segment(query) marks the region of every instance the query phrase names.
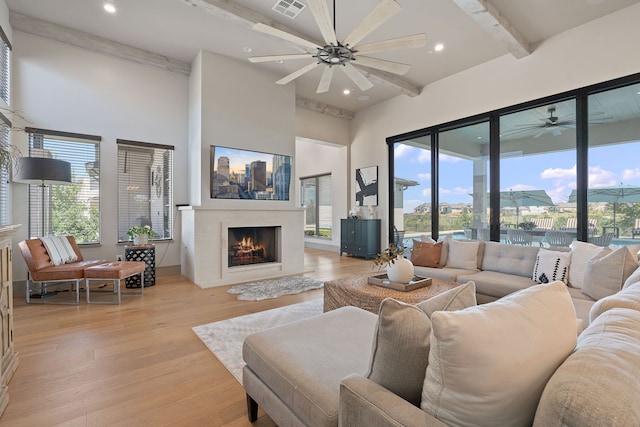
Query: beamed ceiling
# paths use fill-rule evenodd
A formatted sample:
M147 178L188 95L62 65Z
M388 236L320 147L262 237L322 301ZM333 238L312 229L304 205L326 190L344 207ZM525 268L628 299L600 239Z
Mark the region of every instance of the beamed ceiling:
M503 55L510 55L519 60L535 53L537 47L548 38L638 2L637 0L437 0L397 0L403 9L368 35L361 43L367 43L419 33L427 33L427 47L372 54L368 56L411 65L409 70L403 77L371 69L359 68L375 86L363 92L341 72L336 72L328 92L321 94L315 93L323 70L319 67L290 83L296 85L297 106L348 119L361 109L397 96L417 96L427 84ZM112 0L118 11L112 15L103 10L103 0L5 0L11 12L11 24L13 29L188 75L192 61L201 49L248 62L249 56L302 53L304 49L297 45L253 30L252 25L261 22L319 43L322 36L308 7L294 20L272 10L276 0ZM338 40L343 39L378 4L380 0L335 0L335 27ZM309 63L308 60L250 64L273 75L274 82ZM439 42L445 49L437 53L433 47ZM333 1L327 0L329 10L333 14ZM352 94L344 95L343 89L350 89Z

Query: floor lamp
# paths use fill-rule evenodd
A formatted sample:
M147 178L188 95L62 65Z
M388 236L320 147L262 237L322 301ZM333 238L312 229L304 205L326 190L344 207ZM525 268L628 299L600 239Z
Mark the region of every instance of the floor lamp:
M56 184L71 184L71 164L65 161L49 158L27 157L23 157L17 159L13 181L18 183L22 183L40 186L42 196L41 201L42 225L40 233L40 237L44 236L45 232L45 187ZM40 294L31 295L34 298L43 298L54 295L58 292L46 292L46 285L41 285Z
M42 187L41 192L42 196L41 200L42 226L40 232L40 237L44 236L45 232L45 187L57 184L71 184L71 163L64 161L50 158L28 157L23 157L18 159L15 170L13 181L15 182L36 185Z

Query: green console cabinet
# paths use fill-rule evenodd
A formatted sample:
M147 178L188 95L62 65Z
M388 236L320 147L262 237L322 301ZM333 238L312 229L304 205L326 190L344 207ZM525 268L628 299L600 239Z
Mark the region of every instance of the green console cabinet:
M341 219L341 241L340 254L345 253L355 256L369 258L377 256L380 252L380 237L381 221L378 219Z

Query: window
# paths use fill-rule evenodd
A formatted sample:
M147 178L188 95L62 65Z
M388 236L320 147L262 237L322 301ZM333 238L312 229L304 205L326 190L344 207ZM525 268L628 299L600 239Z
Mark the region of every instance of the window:
M431 159L431 135L426 135L393 144L394 168L394 227L413 237L421 235L431 235L431 178L432 174Z
M6 162L2 161L0 164L0 224L7 224L9 220L8 210L9 211L8 195L9 183L9 163L10 159L8 156ZM11 126L11 122L0 112L0 150L2 151L2 155L9 156L10 151L9 134Z
M49 186L29 185L29 234L34 237L48 235L73 235L79 244L100 243L100 137L55 131L27 128L29 136L29 157L46 157L71 162L72 185L53 185Z
M453 238L532 243L546 247L565 246L575 239L603 246L630 245L640 233L640 168L636 167L640 150L640 73L625 77L388 138L390 171L395 173L391 195L393 204L389 209L390 222L396 226L404 222L406 238L429 233L427 220L418 225L418 217L427 206L428 185L439 190L431 198L438 208L429 210L431 235L453 234ZM429 146L436 151L438 162L432 166L425 162L416 170L411 169L418 159L424 158ZM421 151L404 156L410 148L419 146L419 140L423 140ZM398 194L398 170L403 176L403 194ZM459 214L455 215L457 201L461 202ZM471 224L465 209L472 212ZM467 202L468 196L473 197L471 207ZM411 187L409 179L419 183Z
M127 232L131 226L151 226L153 233L152 240L169 240L173 238L173 146L169 146L123 140L118 140L118 242L125 242L129 240Z
M11 51L12 47L3 29L0 26L0 98L8 105L10 105L10 81L11 59Z
M305 210L305 236L312 236L330 239L332 236L332 218L331 185L331 174L304 178L300 179L301 185L302 203Z

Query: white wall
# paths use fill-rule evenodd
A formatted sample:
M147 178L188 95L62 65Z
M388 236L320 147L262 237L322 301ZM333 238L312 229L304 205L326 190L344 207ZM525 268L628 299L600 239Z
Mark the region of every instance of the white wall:
M195 197L189 202L193 205L235 209L266 209L273 207L295 206L295 201L258 201L210 199L210 189L211 145L217 145L292 156L295 151L295 89L293 85L280 86L273 83L275 76L260 71L250 64L242 62L202 50L194 64L190 84L192 88L200 87L200 105L196 105L195 113L200 115L200 140L192 136L198 129L190 128L190 144L194 154L198 146L200 150L200 172L196 167L189 171L191 194L200 193L200 201ZM191 108L195 107L192 93L190 103ZM192 118L191 123L195 125L196 120ZM199 83L193 80L200 79Z
M545 41L529 56L518 60L509 54L426 86L420 96L413 98L400 96L358 113L352 124L351 166L349 172L352 176L356 168L377 164L379 168L379 214L383 219L383 237L388 233L387 209L388 201L388 168L386 138L391 136L458 119L600 82L640 72L640 57L637 53L640 28L637 23L640 18L640 3L564 33ZM351 178L351 204L354 198L354 180ZM401 176L407 179L415 179L409 176Z
M335 117L301 108L296 108L296 136L310 140L323 141L344 146L348 146L350 142L350 136L349 131L350 125L350 121L345 119Z
M174 203L187 203L186 159L187 155L188 85L187 76L100 54L19 32L13 32L13 107L22 111L27 122L22 122L14 116L14 125L64 131L101 136L101 246L83 249L83 255L88 258L114 259L116 255L123 253L123 247L117 244L117 153L116 138L175 146L174 161ZM25 225L17 234L16 241L27 238L27 186L13 183L12 222ZM174 207L175 220L174 235L178 240L171 243L156 244L156 266L178 265L180 257L180 237L179 216ZM13 141L24 154L28 153L27 135L23 131L13 134ZM24 280L26 270L21 257L15 257L15 279Z
M340 244L340 219L347 217L349 208L347 203L348 173L348 147L302 138L297 138L296 143L296 175L293 183L297 196L297 200L301 200L300 187L300 178L326 174L331 173L332 205L332 240L305 237L305 246L338 251Z

